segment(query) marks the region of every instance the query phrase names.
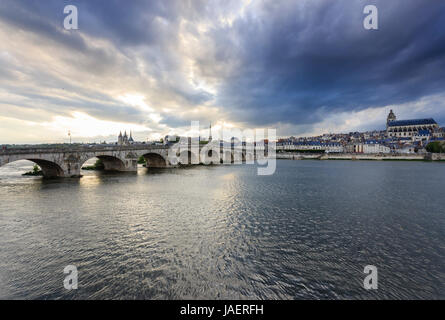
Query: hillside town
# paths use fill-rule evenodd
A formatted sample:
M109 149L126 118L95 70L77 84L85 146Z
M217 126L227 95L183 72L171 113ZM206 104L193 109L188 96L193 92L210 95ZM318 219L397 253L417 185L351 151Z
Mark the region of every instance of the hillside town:
M319 136L307 137L289 137L276 139L276 152L281 153L289 152L298 153L314 153L339 154L343 153L354 154L411 154L421 155L429 152L427 146L432 143L437 142L441 145L442 150L437 152L443 152L445 145L445 127L440 127L433 118L404 120L398 120L392 109L387 117L386 130L378 130L362 132L336 133L327 133ZM190 137L182 137L175 135L168 135L158 140L136 141L131 131L128 135L126 130L124 133L120 132L117 138L117 142L99 142L60 144L40 144L39 147L55 147L64 148L68 146L97 145L117 145L124 146L145 144L152 145L172 145L180 141L189 141ZM5 145L0 146L0 151L18 148L30 148L36 146L27 144L15 145ZM206 144L212 141L212 128L210 124L208 137L197 136L200 145ZM234 137L230 141L231 146L245 146L246 142ZM269 146L269 139L264 139L259 145ZM223 146L225 142L221 140L219 145ZM258 146L257 142L252 145Z
M426 147L429 143L436 141L444 141L445 137L445 128L439 126L433 118L424 119L398 120L392 109L387 117L386 130L379 131L355 132L335 134L324 134L320 136L308 137L293 137L278 139L276 146L277 152L289 152L342 153L383 154L395 153L398 154L421 154L427 152Z

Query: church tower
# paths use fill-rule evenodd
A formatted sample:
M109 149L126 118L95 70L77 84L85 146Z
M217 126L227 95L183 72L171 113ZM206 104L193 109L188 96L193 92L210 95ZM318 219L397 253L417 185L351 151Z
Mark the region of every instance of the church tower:
M396 118L395 114L394 114L392 109L391 109L389 114L387 118L387 128L389 124L389 123L396 120Z
M121 131L118 137L118 145L122 145L123 143L123 138L122 133Z

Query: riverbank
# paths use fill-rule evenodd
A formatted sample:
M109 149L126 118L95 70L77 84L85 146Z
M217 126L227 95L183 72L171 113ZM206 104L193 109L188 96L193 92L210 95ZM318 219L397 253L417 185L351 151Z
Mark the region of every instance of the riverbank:
M296 153L277 153L276 155L276 159L298 160L358 160L391 161L445 161L445 154L434 154L430 153L426 154L352 154L348 153L334 154L318 154Z
M43 172L40 170L36 172L33 171L27 172L21 175L24 176L43 176Z

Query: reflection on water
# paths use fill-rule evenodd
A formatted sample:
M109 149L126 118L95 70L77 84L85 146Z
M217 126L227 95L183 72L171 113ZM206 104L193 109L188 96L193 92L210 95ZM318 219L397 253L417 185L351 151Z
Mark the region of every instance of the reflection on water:
M114 173L84 171L81 179L44 180L38 177L22 177L21 173L32 170L32 162L15 162L0 169L0 298L89 299L180 299L261 298L276 299L327 298L445 298L444 280L445 264L444 260L445 200L443 196L445 167L442 163L319 161L278 161L277 172L272 176L257 176L254 166L202 166L180 169L147 170L141 167L137 173ZM367 291L362 288L364 265L375 264L379 271L379 290ZM63 268L70 264L76 265L79 271L79 290L69 292L63 288Z

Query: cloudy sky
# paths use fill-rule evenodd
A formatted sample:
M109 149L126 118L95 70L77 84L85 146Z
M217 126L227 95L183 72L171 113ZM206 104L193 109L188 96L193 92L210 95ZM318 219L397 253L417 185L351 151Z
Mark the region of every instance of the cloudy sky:
M115 140L119 130L132 130L138 140L153 139L168 134L185 134L189 128L191 120L198 120L204 128L211 121L214 127L225 125L243 128L277 128L278 135L307 135L358 130L383 129L387 113L393 108L399 119L434 117L441 126L445 126L445 1L429 0L244 0L149 0L145 1L53 0L0 0L0 143L64 142L68 140L67 131L71 130L74 141ZM379 30L365 30L363 26L363 8L370 3L379 8ZM68 3L78 7L79 30L65 30L63 9Z

